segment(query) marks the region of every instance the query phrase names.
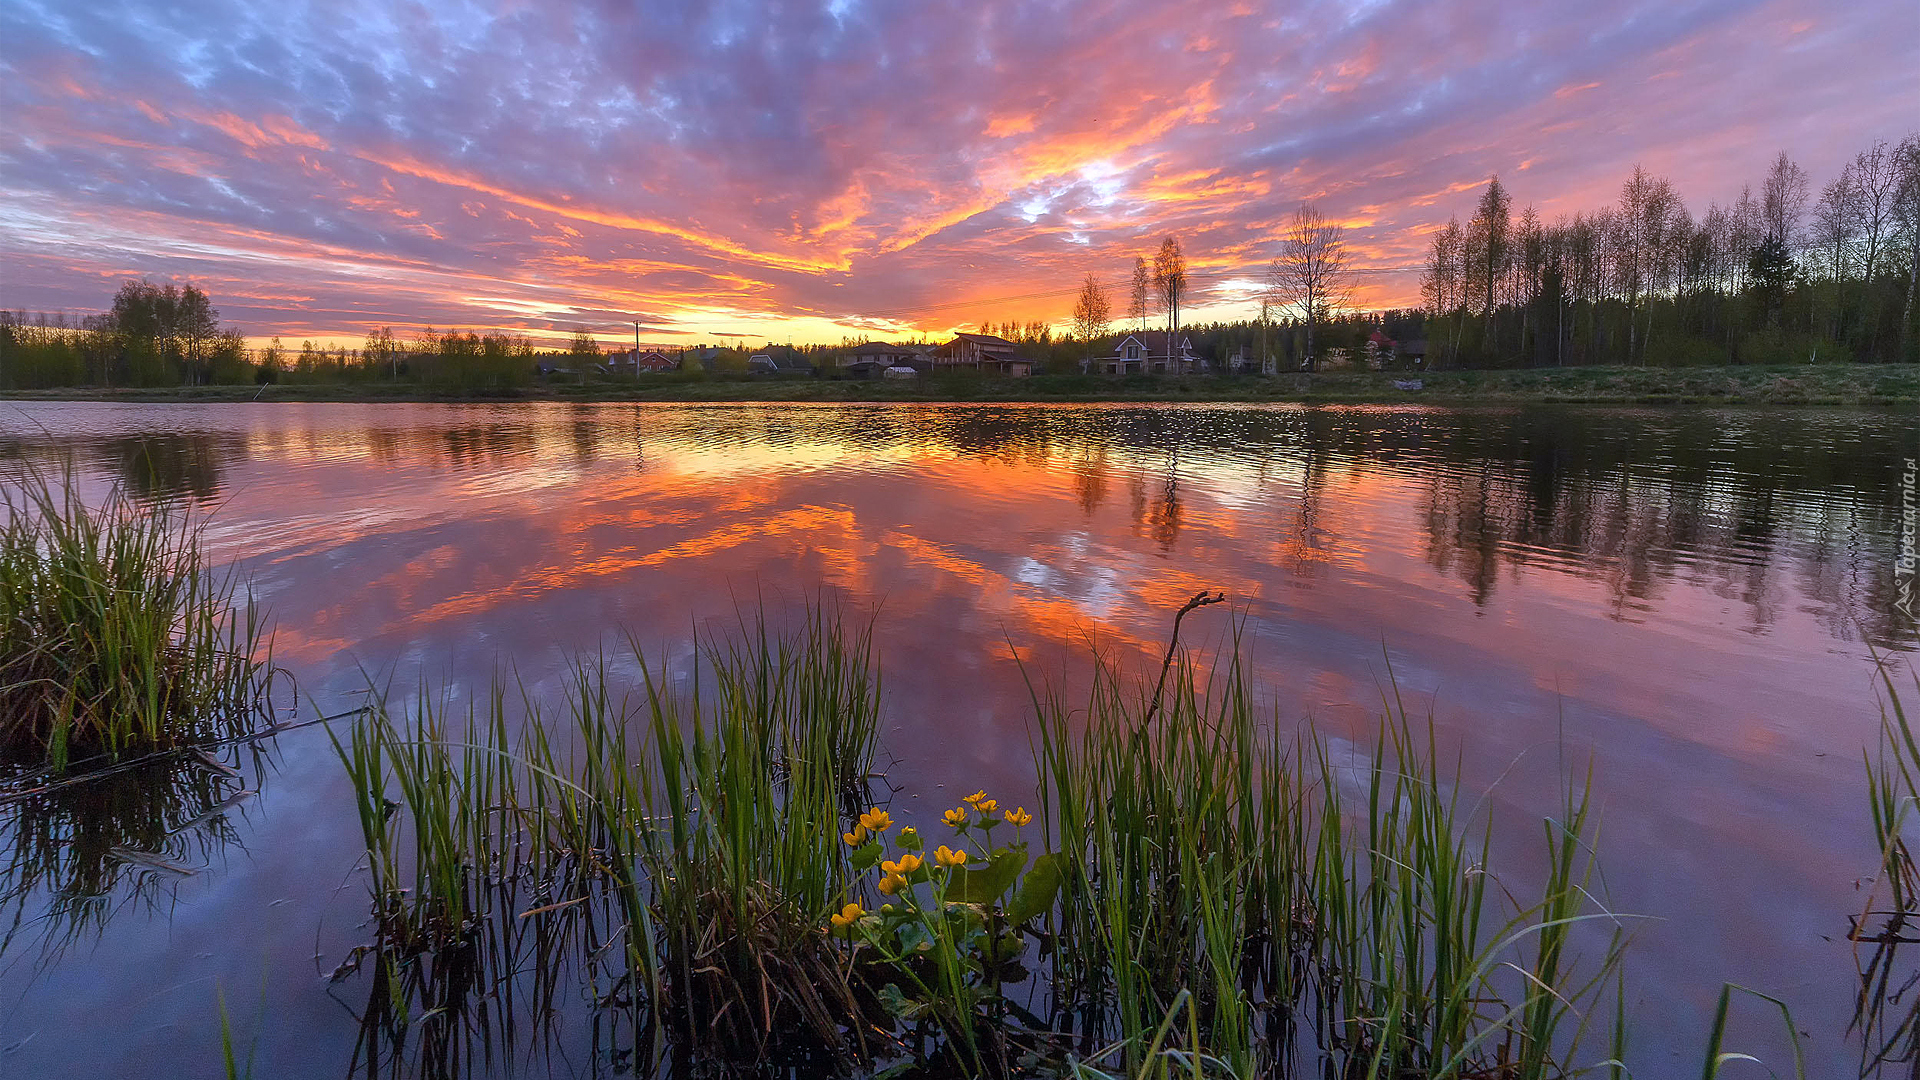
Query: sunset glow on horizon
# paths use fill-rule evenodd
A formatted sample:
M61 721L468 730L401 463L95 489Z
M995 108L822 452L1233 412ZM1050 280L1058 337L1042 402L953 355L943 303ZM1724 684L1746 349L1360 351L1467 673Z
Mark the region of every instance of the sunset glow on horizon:
M1117 315L1132 260L1177 235L1195 276L1187 321L1244 317L1282 219L1306 199L1349 228L1364 307L1413 305L1430 229L1470 209L1489 173L1547 218L1609 204L1636 163L1672 179L1694 214L1737 197L1783 148L1823 184L1857 149L1911 130L1920 94L1920 16L1908 1L1607 0L1578 7L1356 0L1309 4L1093 2L892 5L860 0L785 5L471 0L316 5L194 0L175 5L0 1L0 309L97 313L127 277L193 280L246 335L355 345L373 326L518 329L546 344L584 327L611 345L638 335L650 343L936 337L989 320L1064 322L1085 274L1109 283Z

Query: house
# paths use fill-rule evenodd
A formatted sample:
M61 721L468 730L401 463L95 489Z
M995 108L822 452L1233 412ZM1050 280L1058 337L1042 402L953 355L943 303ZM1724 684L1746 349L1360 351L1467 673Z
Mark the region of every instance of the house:
M1205 369L1208 365L1194 355L1191 339L1183 335L1169 347L1174 337L1166 332L1140 331L1127 334L1115 345L1111 355L1092 357L1082 363L1085 369L1100 374L1184 373Z
M1259 356L1255 346L1243 343L1237 346L1223 361L1224 370L1236 374L1271 374L1274 366L1271 360L1264 360Z
M901 367L918 372L928 370L931 366L928 356L929 349L924 346L898 345L882 342L866 342L842 354L842 370L852 377L867 379L881 378L890 368Z
M1018 354L1018 345L1001 337L985 334L962 333L934 350L930 358L932 368L936 370L974 370L1018 377L1030 376L1035 362Z
M811 375L814 371L813 365L796 349L790 346L770 345L748 357L748 369L750 373L791 376L796 375Z
M680 362L657 350L626 350L610 353L604 363L609 372L616 374L656 373L677 370Z

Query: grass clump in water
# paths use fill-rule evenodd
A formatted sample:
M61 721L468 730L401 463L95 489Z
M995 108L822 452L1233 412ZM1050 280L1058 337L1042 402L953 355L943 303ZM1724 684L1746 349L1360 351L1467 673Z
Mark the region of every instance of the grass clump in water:
M1188 654L1171 655L1162 689L1134 694L1113 666L1099 661L1091 695L1080 710L1051 695L1040 696L1038 736L1045 809L1064 878L1054 959L1064 1026L1078 1018L1084 1046L1115 1039L1126 1072L1145 1069L1148 1046L1167 1045L1224 1062L1235 1075L1545 1078L1574 1072L1601 1016L1605 987L1618 977L1625 935L1588 891L1593 871L1587 792L1573 789L1559 815L1545 822L1547 875L1532 900L1519 900L1487 867L1492 826L1461 806L1452 777L1439 769L1430 728L1422 735L1391 694L1377 743L1350 758L1310 731L1292 740L1257 722L1235 644L1204 676ZM1589 921L1600 931L1598 953L1583 963L1574 955L1574 929ZM1165 1021L1178 1005L1190 1010L1186 1031Z
M776 634L763 622L702 647L683 687L634 654L642 676L628 692L614 690L606 657L576 663L556 715L523 688L517 698L497 688L456 723L423 692L407 720L378 707L338 747L355 789L368 855L377 937L336 973L342 979L370 964L375 974L364 1059L397 1061L413 1016L434 1017L416 1038L422 1065L451 1063L477 1028L470 1006L502 1001L518 977L533 970L536 1002L551 1003L556 969L582 957L595 972L598 1003L647 1013L680 1052L697 1047L720 1059L821 1061L840 1069L868 1057L869 1017L886 1017L872 995L859 995L822 929L853 884L848 855L837 839L865 807L878 724L878 685L868 636L816 609L792 634ZM511 1030L502 1015L485 1027Z
M136 754L225 741L249 734L268 709L272 667L265 657L264 629L250 602L236 610L234 578L215 578L203 563L199 526L181 513L113 492L97 505L87 505L70 478L58 484L31 472L0 492L0 716L0 753L13 766L63 768L82 759L118 760Z

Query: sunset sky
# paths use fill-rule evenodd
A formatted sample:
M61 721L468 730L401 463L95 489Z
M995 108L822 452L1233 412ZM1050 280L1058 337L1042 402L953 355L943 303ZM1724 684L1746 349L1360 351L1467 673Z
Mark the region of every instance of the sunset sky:
M1166 234L1179 236L1197 276L1189 320L1240 316L1282 218L1304 198L1348 225L1364 267L1417 264L1432 226L1467 212L1489 172L1548 217L1610 202L1635 162L1673 178L1695 214L1760 179L1772 154L1786 148L1823 185L1859 148L1920 128L1920 8L1910 0L1592 0L1586 3L1404 2L872 2L328 2L0 0L0 308L97 312L127 276L194 280L245 333L356 343L372 325L515 328L546 338L578 328L652 342L935 336L988 319L1064 320L1086 272L1115 283ZM1413 302L1416 273L1369 273L1362 304Z

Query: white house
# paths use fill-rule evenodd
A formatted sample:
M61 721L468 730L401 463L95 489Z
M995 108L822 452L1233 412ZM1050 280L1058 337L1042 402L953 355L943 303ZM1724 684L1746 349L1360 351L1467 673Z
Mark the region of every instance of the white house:
M1175 342L1169 333L1160 331L1143 331L1128 333L1115 345L1111 355L1091 357L1083 363L1088 371L1101 374L1184 373L1206 369L1206 363L1194 355L1190 338L1181 335Z

